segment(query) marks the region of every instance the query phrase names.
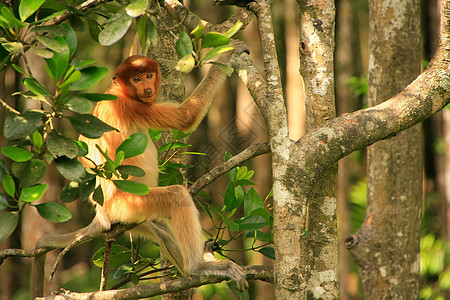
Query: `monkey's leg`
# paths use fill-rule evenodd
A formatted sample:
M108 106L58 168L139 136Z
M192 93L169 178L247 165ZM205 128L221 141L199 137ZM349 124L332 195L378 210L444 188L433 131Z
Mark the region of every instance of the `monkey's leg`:
M147 195L143 196L133 195L117 191L110 201L105 201L104 208L107 212L112 222L119 222L126 223L141 222L145 220L154 220L157 222L151 223L147 222L138 227L139 234L157 238L166 254L179 269L183 273L191 274L197 265L202 262L203 251L202 232L198 216L198 211L188 191L184 186L176 185L177 186L157 187L152 187ZM157 226L158 223L167 224L163 226Z
M139 222L141 218L146 218L148 221L138 227L140 235L145 228L150 236L156 237L167 257L179 268L181 272L194 275L220 275L225 276L235 281L238 289L243 290L248 286L243 269L234 263L227 260L214 262L207 262L203 261L203 245L201 233L201 228L198 216L198 212L188 191L184 186L152 187L148 195L142 196L137 196L128 194L120 195L120 201L115 201L110 208L106 202L105 207L110 214L117 213L111 216L119 222ZM120 213L124 211L123 205L134 208L132 216L127 214ZM120 220L119 217L124 217L128 219ZM153 223L151 220L157 220Z

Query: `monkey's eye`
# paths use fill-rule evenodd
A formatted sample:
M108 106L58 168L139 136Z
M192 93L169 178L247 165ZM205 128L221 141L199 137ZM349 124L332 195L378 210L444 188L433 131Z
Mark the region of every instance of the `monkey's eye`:
M134 77L132 78L133 82L140 82L141 81L141 77L139 76Z
M153 78L154 74L150 73L148 74L147 75L147 79L149 79Z

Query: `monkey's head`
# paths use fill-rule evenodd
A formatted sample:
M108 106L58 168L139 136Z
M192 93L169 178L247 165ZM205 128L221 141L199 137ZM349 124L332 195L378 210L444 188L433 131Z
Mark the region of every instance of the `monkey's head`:
M152 59L142 56L134 55L126 59L116 70L113 80L114 84L118 84L126 94L128 97L142 102L149 103L155 102L158 95L161 83L161 77L158 63Z

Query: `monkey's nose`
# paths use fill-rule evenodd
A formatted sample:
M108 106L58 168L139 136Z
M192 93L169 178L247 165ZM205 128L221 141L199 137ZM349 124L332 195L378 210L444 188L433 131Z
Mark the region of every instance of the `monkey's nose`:
M150 88L146 88L145 90L144 88L144 93L147 95L152 95L153 93L152 89Z

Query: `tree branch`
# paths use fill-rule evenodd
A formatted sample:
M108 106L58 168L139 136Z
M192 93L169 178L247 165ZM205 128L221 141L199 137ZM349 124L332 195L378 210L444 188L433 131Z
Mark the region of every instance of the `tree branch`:
M312 186L320 172L343 157L353 152L380 140L389 138L406 129L424 120L440 110L450 102L450 49L443 43L438 49L428 68L400 93L388 100L376 106L340 116L340 117L322 123L320 127L312 130L291 146L291 153L296 159L292 161L303 175L301 184ZM313 164L314 168L308 167Z
M252 145L247 148L235 156L221 164L202 176L195 182L190 186L189 191L191 195L196 195L200 191L226 172L248 160L263 154L270 152L270 147L268 143L261 143Z
M109 2L113 0L87 0L76 7L77 10L84 11L99 4ZM71 11L67 11L61 15L52 19L45 23L46 26L50 25L59 24L66 20L73 14Z
M14 114L20 114L20 112L16 110L12 107L7 104L4 100L0 98L0 105L5 109L10 112Z
M204 26L206 32L211 31L224 32L229 29L233 27L237 21L241 21L243 24L242 29L244 29L250 22L252 20L253 14L249 11L243 8L239 9L231 16L225 21L222 24L214 25L196 15L188 10L183 4L176 0L164 0L161 4L166 11L176 20L180 22L190 30L194 30L197 26L202 25Z
M151 297L168 293L175 293L189 288L193 288L208 284L213 284L228 280L225 276L189 276L168 281L166 281L150 285L144 285L118 290L113 290L85 293L78 293L66 292L62 294L48 296L44 298L36 298L45 300L56 299L66 299L88 299L92 300L107 299L137 299ZM246 273L247 279L257 279L273 283L274 279L273 268L268 266L248 266L244 268Z

